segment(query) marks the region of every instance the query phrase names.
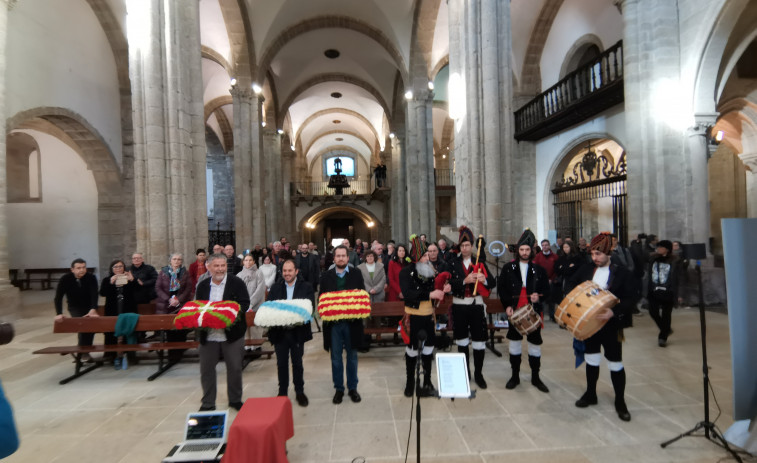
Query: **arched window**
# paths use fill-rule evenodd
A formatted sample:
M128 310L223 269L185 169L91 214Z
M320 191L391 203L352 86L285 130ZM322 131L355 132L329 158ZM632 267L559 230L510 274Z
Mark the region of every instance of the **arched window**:
M6 167L7 203L30 202L41 202L41 175L40 152L37 142L32 136L22 132L15 132L8 135L6 142Z
M335 175L335 168L334 161L338 158L341 162L341 174L348 177L355 177L355 161L352 157L342 156L334 156L326 159L326 167L325 171L327 176Z

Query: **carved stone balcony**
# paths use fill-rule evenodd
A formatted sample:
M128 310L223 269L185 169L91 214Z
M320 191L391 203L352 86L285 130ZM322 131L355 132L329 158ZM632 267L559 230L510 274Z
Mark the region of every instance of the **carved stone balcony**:
M555 85L539 95L515 112L515 138L519 141L536 141L584 121L624 101L622 40L606 50L592 62L569 74Z

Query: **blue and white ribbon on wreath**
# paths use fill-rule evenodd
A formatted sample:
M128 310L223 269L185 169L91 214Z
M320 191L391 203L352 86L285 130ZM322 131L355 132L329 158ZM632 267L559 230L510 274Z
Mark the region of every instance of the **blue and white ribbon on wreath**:
M307 323L312 320L313 304L309 299L294 299L288 300L266 301L260 306L255 315L254 325L264 327L271 327L292 326Z

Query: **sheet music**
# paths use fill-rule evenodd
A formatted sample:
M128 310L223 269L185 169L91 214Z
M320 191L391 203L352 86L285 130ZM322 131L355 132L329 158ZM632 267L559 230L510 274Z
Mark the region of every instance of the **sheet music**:
M465 356L463 353L436 353L437 378L439 386L439 396L446 398L469 398L471 394Z

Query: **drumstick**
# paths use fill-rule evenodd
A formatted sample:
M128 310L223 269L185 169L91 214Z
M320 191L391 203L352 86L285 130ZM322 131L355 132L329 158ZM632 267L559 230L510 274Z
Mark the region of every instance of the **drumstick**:
M475 267L479 264L480 253L481 249L481 244L483 240L483 235L479 235L477 250L477 253ZM477 291L478 279L477 279L474 285L473 293L472 294L474 298L477 295ZM477 273L481 274L481 268L479 268L477 272Z

